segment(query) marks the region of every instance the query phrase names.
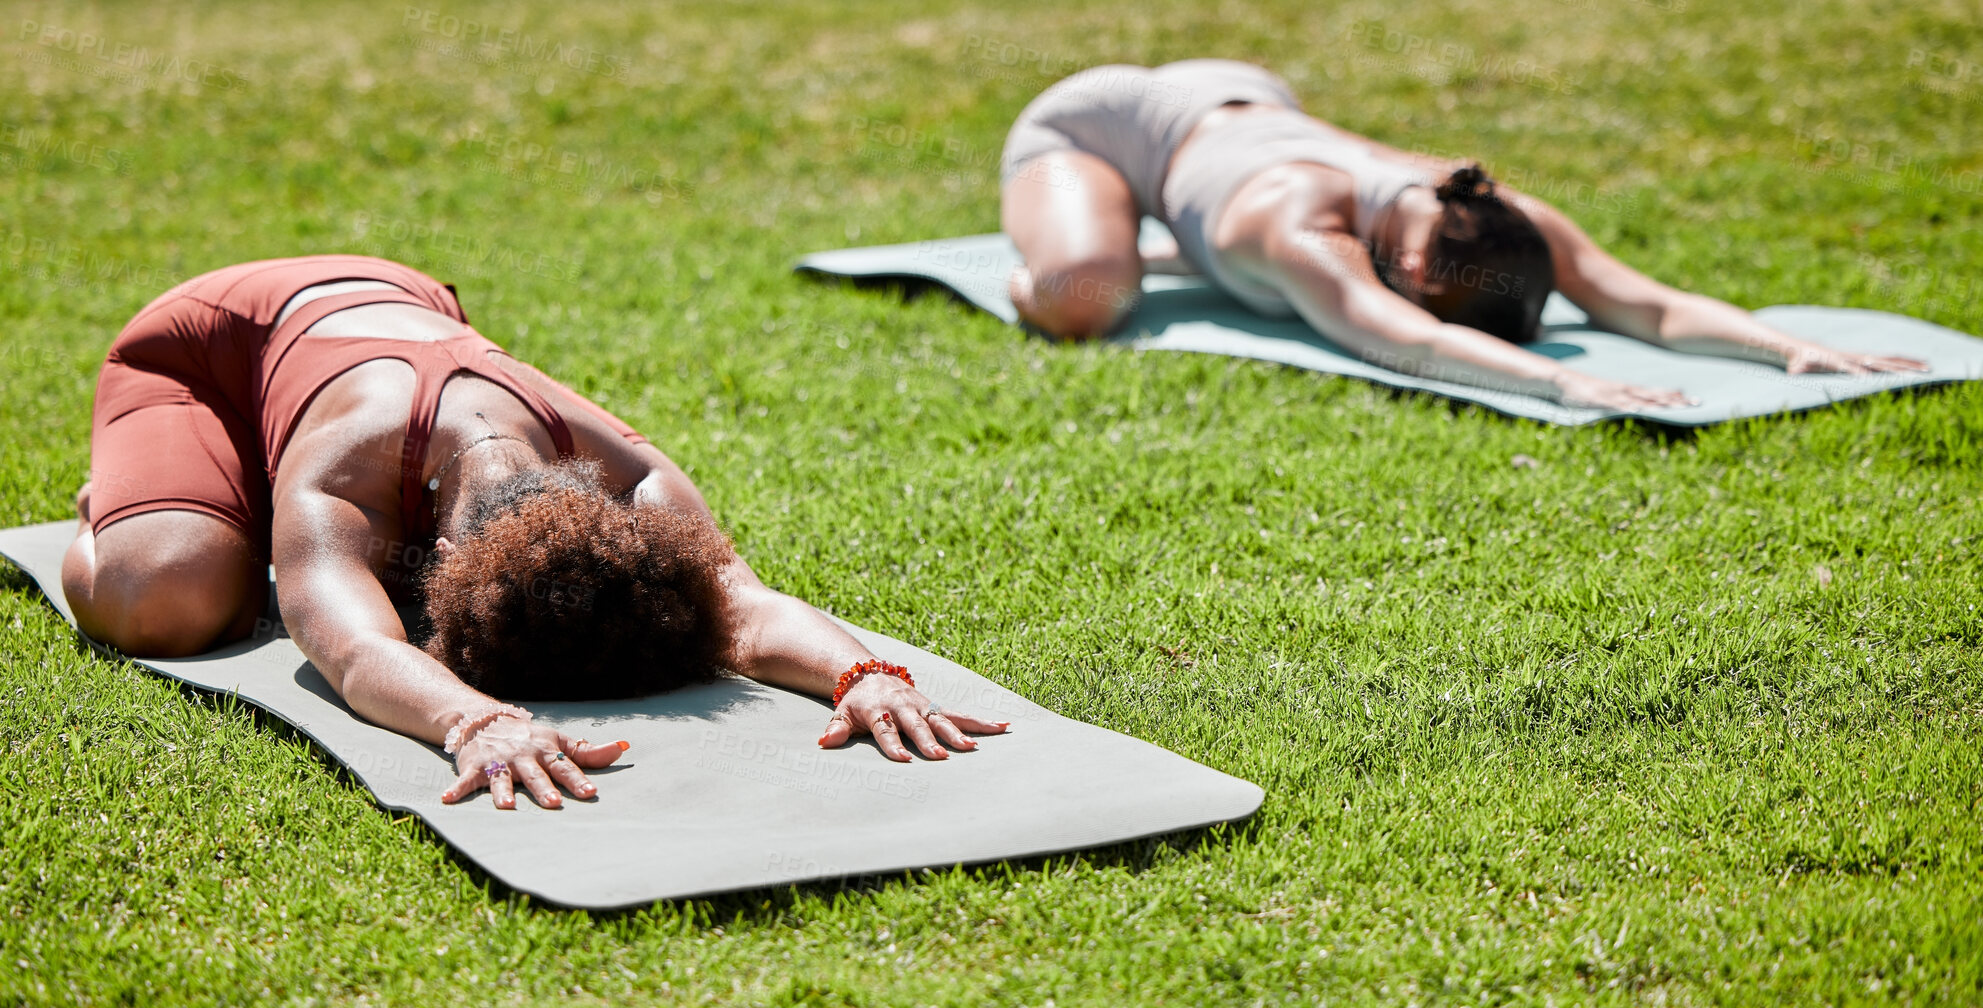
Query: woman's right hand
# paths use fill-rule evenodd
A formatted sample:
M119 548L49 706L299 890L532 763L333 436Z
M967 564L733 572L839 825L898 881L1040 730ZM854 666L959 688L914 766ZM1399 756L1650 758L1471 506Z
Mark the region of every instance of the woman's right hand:
M560 785L578 799L595 798L597 790L582 771L610 766L629 746L624 742L591 743L520 718L501 715L465 740L456 755L457 781L441 796L445 804L460 801L487 787L497 808L514 809L516 784L520 782L539 806L554 810L562 805Z
M1566 370L1556 383L1559 390L1558 401L1564 405L1633 411L1694 405L1699 401L1676 389L1651 388L1613 381Z

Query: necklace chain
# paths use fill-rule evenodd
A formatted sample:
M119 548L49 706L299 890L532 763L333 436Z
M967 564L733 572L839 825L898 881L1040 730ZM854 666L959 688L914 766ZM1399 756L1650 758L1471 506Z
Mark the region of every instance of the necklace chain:
M427 488L432 494L435 523L437 527L440 519L440 500L439 489L446 474L460 457L468 450L484 442L494 440L512 440L528 444L527 440L516 435L497 432L492 432L476 438L455 451L437 473L427 484Z

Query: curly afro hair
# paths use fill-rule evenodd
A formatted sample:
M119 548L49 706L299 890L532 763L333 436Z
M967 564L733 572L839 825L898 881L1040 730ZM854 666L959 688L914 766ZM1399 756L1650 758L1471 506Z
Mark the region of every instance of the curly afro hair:
M715 678L728 638L720 571L734 556L729 539L704 516L656 506L637 506L604 490L596 463L569 460L555 466L522 471L466 503L463 540L431 566L424 579L425 613L431 632L424 649L468 683L494 696L511 699L613 699L652 694Z

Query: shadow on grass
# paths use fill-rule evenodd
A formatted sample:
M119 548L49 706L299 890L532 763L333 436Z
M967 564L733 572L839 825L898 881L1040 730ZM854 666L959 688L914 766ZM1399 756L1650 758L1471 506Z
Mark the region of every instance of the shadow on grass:
M913 302L932 295L940 296L968 310L975 315L986 315L983 310L949 286L927 278L908 274L853 277L802 269L798 272L809 279L825 285L836 285L844 289L850 288L862 291L892 294L905 303Z

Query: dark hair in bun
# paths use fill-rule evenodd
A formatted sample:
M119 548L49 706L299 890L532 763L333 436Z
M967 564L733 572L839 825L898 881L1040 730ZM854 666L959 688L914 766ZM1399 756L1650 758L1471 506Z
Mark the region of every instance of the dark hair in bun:
M1434 189L1443 206L1442 215L1428 248L1421 303L1443 321L1477 329L1512 342L1527 342L1537 335L1542 308L1553 288L1553 264L1547 243L1526 214L1497 195L1496 184L1477 162L1458 168ZM1400 289L1393 276L1379 269L1387 285Z
M1435 189L1435 193L1442 202L1453 202L1484 199L1495 196L1495 183L1478 162L1457 169Z

